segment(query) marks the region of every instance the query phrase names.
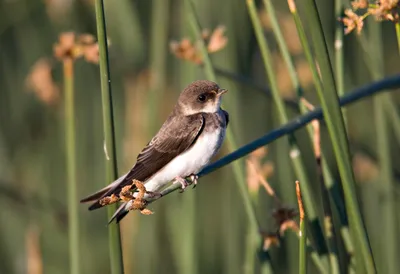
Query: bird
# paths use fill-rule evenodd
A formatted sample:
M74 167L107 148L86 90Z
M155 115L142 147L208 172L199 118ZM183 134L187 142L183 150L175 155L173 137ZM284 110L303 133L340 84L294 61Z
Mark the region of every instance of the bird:
M222 95L228 91L214 82L206 80L198 80L191 83L183 89L172 111L157 133L137 156L136 162L129 171L104 188L82 199L80 203L93 202L88 209L93 210L103 207L102 199L113 194L118 195L124 187L131 185L133 180L141 181L147 190L146 198L157 193L172 182L181 184L182 191L188 186L187 178L191 179L196 187L198 177L197 173L202 170L219 150L224 140L229 119L229 113L221 108ZM132 207L133 200L127 202L123 202L111 218L109 224L115 219L117 224L127 215ZM134 186L131 190L135 190Z

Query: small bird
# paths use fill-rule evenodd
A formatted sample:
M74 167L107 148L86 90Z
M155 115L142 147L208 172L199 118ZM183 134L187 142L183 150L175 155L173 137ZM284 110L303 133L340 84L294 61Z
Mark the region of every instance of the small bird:
M113 194L118 195L125 186L132 185L132 180L137 180L143 183L147 193L157 193L171 182L180 183L183 191L188 184L186 180L189 176L195 187L198 178L197 173L205 167L213 156L217 153L223 142L229 119L228 113L221 108L221 96L228 91L219 87L216 83L206 80L198 80L187 86L181 93L173 110L158 132L141 152L138 156L135 164L130 171L99 191L81 200L81 203L88 202L95 202L89 207L89 211L103 207L99 200ZM110 220L110 224L115 218L118 224L128 213L132 206L132 201L122 203Z

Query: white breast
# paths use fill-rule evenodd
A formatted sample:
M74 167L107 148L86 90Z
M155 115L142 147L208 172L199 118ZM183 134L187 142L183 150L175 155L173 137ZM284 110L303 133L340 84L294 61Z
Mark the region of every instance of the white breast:
M225 134L225 128L211 132L203 132L194 145L188 150L175 158L170 162L161 170L155 174L152 178L145 182L146 189L149 191L158 191L171 181L178 176L183 177L198 173L210 160L217 152L221 145Z

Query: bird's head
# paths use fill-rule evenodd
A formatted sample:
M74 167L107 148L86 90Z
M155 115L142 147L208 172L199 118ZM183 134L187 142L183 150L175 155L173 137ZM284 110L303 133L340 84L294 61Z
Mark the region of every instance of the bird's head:
M185 88L180 95L177 105L178 110L185 115L190 115L202 112L210 113L214 113L218 111L220 107L221 103L221 95L227 92L227 90L221 88L215 83L211 81L205 80L199 80L192 83Z

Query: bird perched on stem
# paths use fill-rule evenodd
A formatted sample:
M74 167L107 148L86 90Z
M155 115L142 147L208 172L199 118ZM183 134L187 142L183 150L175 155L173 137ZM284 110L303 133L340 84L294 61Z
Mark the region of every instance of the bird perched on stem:
M228 113L221 108L221 96L228 91L219 87L216 83L205 80L198 80L187 86L181 93L173 110L158 132L141 152L138 156L135 164L130 171L99 191L81 200L81 202L94 202L88 209L92 210L100 208L106 204L101 201L106 197L117 198L123 188L132 185L131 191L137 190L132 180L142 181L146 191L145 198L150 196L159 195L159 191L173 181L181 184L183 190L188 186L188 176L195 187L197 183L197 173L206 166L212 157L217 153L223 142L229 119ZM122 220L133 207L134 199L138 194L133 192L133 199L122 203L109 222L116 219L117 223Z

